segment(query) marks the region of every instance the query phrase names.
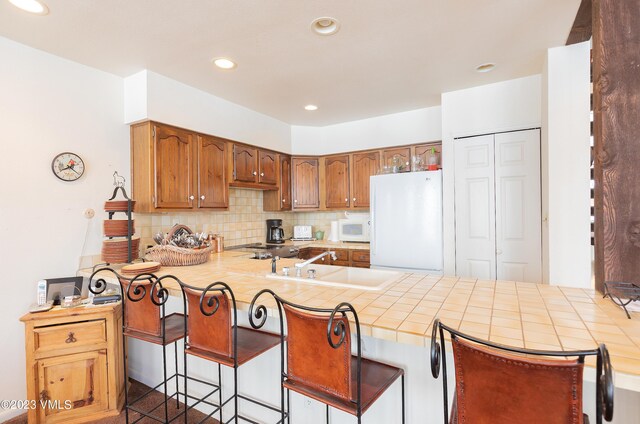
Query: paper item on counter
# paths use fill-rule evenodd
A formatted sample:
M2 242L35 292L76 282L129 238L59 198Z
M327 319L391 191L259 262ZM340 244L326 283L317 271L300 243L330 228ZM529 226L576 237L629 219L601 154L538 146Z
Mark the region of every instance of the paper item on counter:
M328 238L329 241L335 242L339 241L338 226L338 221L331 221L331 225L330 232Z

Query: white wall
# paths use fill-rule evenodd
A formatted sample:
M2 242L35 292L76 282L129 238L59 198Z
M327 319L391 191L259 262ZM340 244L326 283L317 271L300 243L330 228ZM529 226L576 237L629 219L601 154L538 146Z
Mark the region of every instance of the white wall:
M24 327L18 320L35 300L35 284L39 279L75 275L81 254L95 254L100 252L104 201L111 195L114 169L129 179L129 127L123 123L123 80L112 75L0 38L0 119L2 131L3 176L0 182L0 233L4 235L0 250L3 275L1 280L0 313L2 376L0 383L0 399L26 399ZM74 151L85 160L86 174L77 182L62 182L53 175L50 165L54 156L63 151ZM81 215L85 208L94 208L97 216L90 222ZM0 411L0 422L23 411Z
M441 140L441 110L439 106L415 110L321 127L301 126L291 126L292 142L292 151L299 155L317 155L375 148L398 145L411 144Z
M286 152L291 152L291 125L194 88L151 71L142 71L125 79L125 96L127 102L125 122L129 123L145 119L149 119L217 136Z
M443 178L444 245L444 275L455 275L455 231L454 208L454 138L458 137L536 127L541 126L541 75L531 76L442 94L442 135L443 147L442 156Z
M586 288L591 287L590 198L590 41L583 43L549 49L543 79L543 132L542 136L543 166L542 178L543 182L543 216L549 218L544 224L543 254L547 262L546 281L552 284Z

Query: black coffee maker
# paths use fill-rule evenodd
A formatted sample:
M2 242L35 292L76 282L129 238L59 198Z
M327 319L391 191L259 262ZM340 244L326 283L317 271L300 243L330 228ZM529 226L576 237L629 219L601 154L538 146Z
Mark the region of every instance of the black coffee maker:
M285 239L284 232L282 226L282 219L267 219L266 222L267 228L267 232L266 243L273 244L277 244L284 243Z

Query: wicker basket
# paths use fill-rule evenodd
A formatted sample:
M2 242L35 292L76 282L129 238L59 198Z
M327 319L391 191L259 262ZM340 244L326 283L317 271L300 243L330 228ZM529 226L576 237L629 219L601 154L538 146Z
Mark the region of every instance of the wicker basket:
M208 261L214 246L210 246L206 248L198 249L185 248L167 244L153 246L146 251L145 258L155 262L159 262L164 266L185 266L202 264ZM192 235L193 231L185 225L176 224L172 228L169 233L170 238L174 236L177 232L185 232Z
M209 247L201 249L193 249L183 248L171 245L157 245L146 250L145 258L149 260L159 262L164 266L181 266L196 265L204 263L209 260L210 254L213 249Z

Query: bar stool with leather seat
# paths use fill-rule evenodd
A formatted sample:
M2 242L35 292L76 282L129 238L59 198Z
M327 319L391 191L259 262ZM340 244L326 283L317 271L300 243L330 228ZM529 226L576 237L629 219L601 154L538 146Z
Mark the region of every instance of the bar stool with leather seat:
M141 415L140 419L147 417L159 422L168 423L183 415L183 411L176 413L173 417L169 417L168 403L171 398L176 397L176 408L180 409L180 404L179 377L185 377L178 372L178 355L177 342L184 338L185 332L184 322L185 317L180 313L165 314L165 304L168 298L168 291L163 285L163 280L176 277L168 276L158 278L153 274L141 274L131 278L124 277L110 268L102 268L94 271L90 278L89 288L92 293L99 294L105 290L106 284L104 278L100 278L99 272L111 272L120 282L123 304L123 356L124 380L127 381L127 365L126 338L133 338L161 346L163 363L163 380L146 392L134 400L129 399L127 384L125 384L125 408L126 422L129 423L129 409ZM162 386L164 393L164 401L149 410L143 411L134 405ZM171 375L167 375L167 347L174 343L175 369ZM164 417L159 417L152 412L164 405ZM168 383L175 378L175 392L169 394Z
M402 401L401 422L405 421L404 400L404 373L403 369L368 359L362 357L359 320L355 309L349 303L341 303L333 309L315 308L295 304L283 299L267 288L254 295L249 311L250 324L255 328L261 328L266 321L267 311L264 305L255 306L259 298L264 294L270 294L276 301L280 315L280 326L282 338L282 387L287 389L287 406L290 390L324 403L326 407L326 420L329 421L329 407L335 408L356 416L357 422L361 422L362 416L377 399L400 377L402 383L401 388ZM355 330L356 355L352 355L352 337L348 314L352 317ZM285 338L284 331L284 322L285 318L287 330ZM286 349L286 370L284 355Z
M597 349L574 351L543 351L506 346L479 339L450 328L436 319L433 325L431 344L431 368L433 377L437 379L441 369L443 373L444 407L444 423L503 424L569 424L588 424L589 420L582 409L583 370L585 357L596 356L596 423L601 424L603 415L606 421L611 421L613 414L613 385L611 364L606 346L602 343ZM450 335L455 368L456 384L451 416L448 415L447 371L445 344L445 331ZM562 357L574 359L555 359Z
M222 388L219 392L219 421L223 423L223 407L230 402L234 402L234 414L227 422L233 421L237 423L239 419L253 423L254 421L240 414L237 403L241 399L262 407L281 415L280 423L284 421L286 414L281 392L281 409L238 393L238 368L253 359L281 343L280 335L265 332L238 326L235 295L229 286L222 282L211 283L205 288L196 287L180 282L183 296L187 333L184 368L187 375L187 355L195 356L218 364L218 382L221 382L221 365L233 368L233 395L223 401ZM186 385L184 392L188 393ZM215 409L209 416L214 415Z

